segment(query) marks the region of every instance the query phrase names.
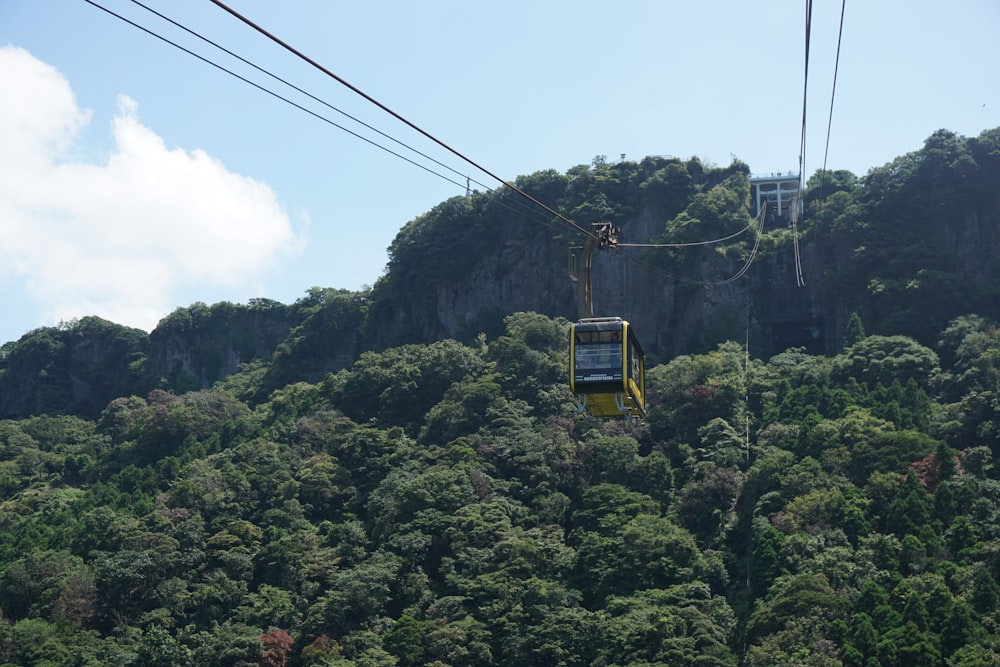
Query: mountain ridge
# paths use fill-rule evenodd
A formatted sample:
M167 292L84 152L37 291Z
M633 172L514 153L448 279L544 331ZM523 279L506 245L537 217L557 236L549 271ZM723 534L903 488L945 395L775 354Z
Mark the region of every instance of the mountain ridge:
M724 168L707 167L696 159L649 157L639 162L609 163L601 157L561 174L550 169L517 179L518 188L579 220L608 220L621 229L621 244L694 243L729 237L726 241L687 247L599 249L593 263L595 314L620 316L631 321L652 362L708 350L727 340L745 340L754 356L768 357L793 346L824 355L839 352L849 315L859 313L871 333L908 334L926 345L952 318L968 313L997 318L1000 305L1000 188L1000 127L970 139L940 129L922 147L858 179L848 171L816 172L804 194L805 214L794 231L785 221L764 219L759 249L752 257L755 231L749 213L749 167L738 161ZM528 206L510 189L451 198L403 226L390 247L387 271L369 292L314 287L292 305L259 298L245 304L197 304L171 312L144 340L141 332L91 317L59 327L40 328L0 347L0 418L26 417L61 403L92 417L120 393L207 388L248 364L267 364L269 391L292 381L315 381L352 363L362 351L446 339L472 342L479 334L498 335L508 314L527 311L576 320L575 290L567 260L580 235ZM798 263L804 265L805 285L797 286ZM738 280L730 280L751 260L750 270Z

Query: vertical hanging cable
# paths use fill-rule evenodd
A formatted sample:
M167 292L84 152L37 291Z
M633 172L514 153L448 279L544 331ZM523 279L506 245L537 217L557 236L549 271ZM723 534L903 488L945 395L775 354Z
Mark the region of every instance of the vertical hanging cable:
M846 7L846 0L842 0L842 6L838 34L838 41L837 45L830 106L823 164L823 172L825 175L826 169L831 129L837 78L838 72L845 11Z
M801 287L805 285L802 267L801 256L799 245L798 225L800 198L799 194L793 195L790 213L791 224L793 235L793 243L795 267L797 286Z
M744 376L745 394L744 398L745 440L745 466L748 471L750 464L750 414L751 414L749 402L749 369L750 361L749 348L750 326L750 288L749 279L747 279L746 288L745 317L746 332L745 343Z
M799 188L798 195L793 198L791 213L791 220L793 235L793 243L797 286L801 287L805 285L802 269L799 248L797 227L800 198L805 190L805 164L807 117L807 99L812 5L812 0L806 0L805 45L803 99L801 137L799 163Z
M832 181L827 172L827 163L832 125L832 121L838 72L846 5L846 0L842 0L839 28L832 88L827 130L819 192L817 199L817 219L825 204L825 190L828 179ZM813 242L810 252L810 264L812 265L818 242L819 221L817 220L813 227Z

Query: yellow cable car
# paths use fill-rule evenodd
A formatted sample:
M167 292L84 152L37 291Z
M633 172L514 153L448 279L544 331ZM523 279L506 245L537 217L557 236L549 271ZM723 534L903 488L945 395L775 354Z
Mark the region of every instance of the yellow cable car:
M579 409L597 417L645 416L644 358L641 347L629 323L617 317L584 318L571 326L570 347L570 388L577 398Z

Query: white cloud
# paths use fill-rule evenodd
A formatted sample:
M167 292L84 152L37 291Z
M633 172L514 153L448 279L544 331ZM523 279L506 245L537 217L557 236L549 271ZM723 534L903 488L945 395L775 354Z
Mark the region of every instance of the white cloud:
M230 171L219 161L200 150L169 149L155 132L141 123L136 102L122 95L113 125L114 145L105 163L88 163L70 158L78 132L90 121L90 113L78 108L69 84L58 71L17 47L0 48L0 187L0 279L19 279L52 322L94 314L124 324L149 330L176 304L176 294L186 285L239 287L257 283L261 275L301 244L270 186Z

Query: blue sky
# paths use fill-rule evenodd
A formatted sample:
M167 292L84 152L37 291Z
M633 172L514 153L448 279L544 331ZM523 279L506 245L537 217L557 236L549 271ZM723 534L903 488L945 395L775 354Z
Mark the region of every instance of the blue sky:
M80 0L0 0L0 344L36 328L91 314L147 330L179 306L263 297L291 304L313 286L357 289L374 283L385 269L387 247L402 225L463 190L465 180L223 54L128 0L94 1L456 181L450 183L226 74ZM741 158L756 172L798 170L804 62L805 0L625 0L621 2L512 0L500 4L433 0L424 3L231 0L228 4L357 87L502 178L589 164L596 155L637 160L647 155L695 156L721 166ZM1000 125L1000 6L995 0L850 0L846 9L827 166L860 174L916 149L939 127L970 137ZM250 29L207 0L143 0L145 4L463 175L493 188L497 183ZM805 170L809 175L823 165L841 1L815 0L812 20Z

